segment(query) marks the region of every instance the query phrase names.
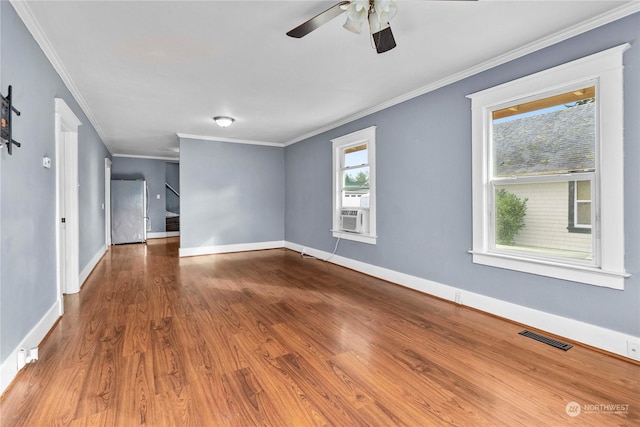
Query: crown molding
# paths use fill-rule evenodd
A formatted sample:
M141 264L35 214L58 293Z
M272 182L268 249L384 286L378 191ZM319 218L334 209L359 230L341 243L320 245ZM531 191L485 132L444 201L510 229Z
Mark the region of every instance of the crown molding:
M144 159L153 160L174 161L178 161L179 163L179 157L170 157L152 156L140 155L118 154L114 154L111 156L119 158L129 158Z
M113 150L109 141L94 115L78 89L39 23L33 14L26 0L9 0L10 3L55 70L61 78L63 82L90 122L93 126L101 140L109 152L113 155Z
M279 147L281 148L285 146L283 143L260 141L250 140L246 140L227 138L198 135L181 133L177 133L177 136L182 139L204 140L209 141L223 142L240 144L244 144L264 146Z
M578 35L615 21L640 11L640 1L634 0L617 8L528 44L457 73L370 108L351 115L288 141L282 144L286 147L309 138L388 108L472 76L553 45Z

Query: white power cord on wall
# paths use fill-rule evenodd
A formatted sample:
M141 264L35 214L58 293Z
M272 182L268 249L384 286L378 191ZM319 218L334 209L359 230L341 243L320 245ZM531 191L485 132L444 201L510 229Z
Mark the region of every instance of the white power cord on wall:
M307 258L318 259L325 262L329 261L336 253L338 248L339 243L341 239L342 238L337 238L337 239L333 252L326 259L318 258L314 256L305 254L305 247L302 248L301 253L301 257L303 258Z

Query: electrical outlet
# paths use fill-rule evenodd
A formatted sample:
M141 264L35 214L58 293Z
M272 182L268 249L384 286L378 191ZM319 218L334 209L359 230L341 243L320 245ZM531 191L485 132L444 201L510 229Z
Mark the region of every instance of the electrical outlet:
M28 363L33 363L37 361L39 357L39 354L38 347L35 347L27 350L27 354L25 362Z
M456 292L455 295L455 302L458 304L462 304L462 297L460 292Z
M640 343L631 341L627 341L627 352L629 357L638 360L640 360Z

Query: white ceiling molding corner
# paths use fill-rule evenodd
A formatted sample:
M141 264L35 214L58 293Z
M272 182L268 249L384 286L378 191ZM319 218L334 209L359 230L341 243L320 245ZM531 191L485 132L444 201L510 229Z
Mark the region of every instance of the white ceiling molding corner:
M176 135L180 138L185 139L200 140L232 143L265 146L278 147L283 148L284 144L275 142L271 142L251 140L247 140L228 138L218 137L199 135L195 135L183 133L177 133Z
M158 160L171 161L176 162L174 161L179 161L179 157L173 157L151 156L140 155L120 154L114 154L111 156L119 158L130 158L141 159Z

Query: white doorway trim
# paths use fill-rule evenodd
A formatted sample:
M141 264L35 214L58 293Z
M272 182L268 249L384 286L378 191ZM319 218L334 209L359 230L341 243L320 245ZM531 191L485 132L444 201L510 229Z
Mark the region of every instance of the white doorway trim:
M105 201L104 205L105 209L105 244L107 252L110 248L111 242L111 211L110 202L111 198L110 193L111 169L112 162L110 158L105 158Z
M79 221L78 190L78 127L81 123L63 99L55 98L55 135L56 157L56 235L57 293L59 301L60 315L64 313L63 294L78 293L80 288L79 277ZM66 220L62 224L62 218Z

